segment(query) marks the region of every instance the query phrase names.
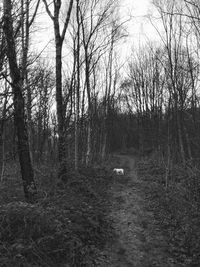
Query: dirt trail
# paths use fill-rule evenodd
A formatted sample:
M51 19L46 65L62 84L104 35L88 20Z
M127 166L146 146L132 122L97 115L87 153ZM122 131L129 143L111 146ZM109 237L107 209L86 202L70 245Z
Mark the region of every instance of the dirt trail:
M111 199L112 199L109 216L113 223L113 227L116 235L116 240L111 243L106 250L106 260L98 266L105 267L163 267L169 267L174 266L172 259L168 256L167 249L167 244L160 231L157 223L154 218L153 212L147 208L148 204L142 189L142 181L139 180L135 169L135 161L134 157L128 156L123 156L119 155L117 159L120 165L119 167L124 167L125 171L126 171L125 176L117 176L110 191L112 195Z

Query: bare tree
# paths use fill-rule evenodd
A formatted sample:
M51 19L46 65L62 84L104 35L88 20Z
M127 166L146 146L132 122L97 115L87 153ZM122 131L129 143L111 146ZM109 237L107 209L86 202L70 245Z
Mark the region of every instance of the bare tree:
M78 170L78 166L79 156L78 158L79 152L79 111L80 93L80 23L79 4L79 0L76 0L76 11L77 29L77 45L76 49L77 55L76 54L77 76L77 82L75 96L75 159L75 169L76 171Z
M12 82L11 84L14 98L14 116L15 126L17 130L19 162L20 162L25 197L27 201L33 201L34 197L36 193L36 188L34 180L34 175L30 157L28 137L27 130L25 123L24 108L24 99L22 90L23 88L23 82L21 76L20 69L17 62L17 56L14 35L13 23L12 12L12 5L11 0L3 0L4 16L4 25L3 27L6 38L7 46L7 55L9 63L10 73L11 78Z
M62 32L61 33L60 26L60 22L59 18L61 10L62 1L61 0L57 0L53 1L53 7L54 11L53 15L52 13L47 2L47 0L43 0L44 4L45 4L46 10L50 18L52 19L54 27L55 46L56 50L55 60L56 70L56 97L57 109L58 131L58 150L59 166L58 177L61 178L66 175L66 154L65 141L64 124L65 120L64 117L63 104L62 81L62 51L63 43L68 25L69 23L71 12L73 4L73 0L70 0L66 18L64 22L64 24Z
M184 34L183 36L185 22L182 15L183 13L182 6L178 5L177 1L173 0L173 1L169 3L166 1L155 1L156 6L160 14L164 30L164 34L162 38L164 44L167 52L167 64L165 69L168 89L172 100L173 119L176 130L174 127L173 131L176 137L179 150L183 164L185 164L187 156L190 155L191 157L190 148L190 144L187 138L187 130L184 121L184 112L185 102L187 98L188 91L187 82L185 78L187 73L182 67L185 57L184 46L183 48ZM187 142L187 146L184 145L184 140L188 141ZM180 12L177 15L177 10Z
M31 159L33 162L33 146L32 125L32 94L28 81L28 55L30 43L30 30L32 26L36 16L39 7L40 1L41 0L37 0L36 4L30 8L30 5L32 1L28 0L21 0L21 15L20 13L21 21L21 73L23 84L24 89L27 93L26 102L27 115L28 129L29 143ZM30 14L31 9L33 10L33 14Z
M90 164L92 160L92 133L93 117L95 109L95 102L97 99L96 84L98 79L95 70L102 56L108 48L110 43L112 40L110 37L112 34L106 32L106 29L112 25L112 20L115 8L115 4L114 1L105 1L93 0L91 1L87 1L81 2L80 9L80 20L82 39L82 43L84 54L85 76L85 83L87 98L87 114L88 118L87 129L86 154L85 161L86 165Z

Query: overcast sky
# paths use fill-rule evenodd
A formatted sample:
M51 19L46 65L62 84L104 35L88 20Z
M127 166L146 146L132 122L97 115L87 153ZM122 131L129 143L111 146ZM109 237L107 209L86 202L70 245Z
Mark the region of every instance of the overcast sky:
M158 40L158 36L156 31L151 22L149 17L153 14L155 15L155 9L152 3L152 0L125 0L125 5L124 7L128 9L127 12L131 13L132 17L128 25L129 25L128 30L129 30L130 40L133 44L136 48L139 44L143 44L149 41L153 41Z
M141 46L147 42L148 40L153 41L158 40L158 35L157 37L156 31L149 20L148 15L154 12L154 8L151 0L121 0L120 16L123 21L128 20L126 26L129 36L126 41L123 45L127 48L121 50L126 51L123 56L126 57L130 52L132 46L136 47ZM53 26L52 22L43 9L44 12L40 12L36 25L38 29L33 40L34 45L32 47L39 51L44 50L43 56L48 57L51 52L54 48Z

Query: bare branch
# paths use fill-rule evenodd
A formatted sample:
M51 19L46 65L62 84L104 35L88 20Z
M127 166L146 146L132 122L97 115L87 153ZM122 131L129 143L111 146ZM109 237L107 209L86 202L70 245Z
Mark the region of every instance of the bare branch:
M62 41L64 40L65 35L69 22L72 9L73 5L73 0L70 0L70 2L68 10L67 15L64 26L61 37Z
M54 21L54 17L51 12L48 5L46 0L43 0L44 6L45 4L46 11L50 18Z
M34 20L38 10L40 2L40 0L38 0L37 4L36 5L34 13L29 23L29 28L31 26Z

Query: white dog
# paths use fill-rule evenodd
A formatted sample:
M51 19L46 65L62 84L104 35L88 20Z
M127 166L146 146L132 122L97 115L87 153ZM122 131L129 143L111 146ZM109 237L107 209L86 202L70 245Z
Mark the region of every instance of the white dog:
M114 168L113 171L115 173L118 175L124 175L124 169L122 169Z

